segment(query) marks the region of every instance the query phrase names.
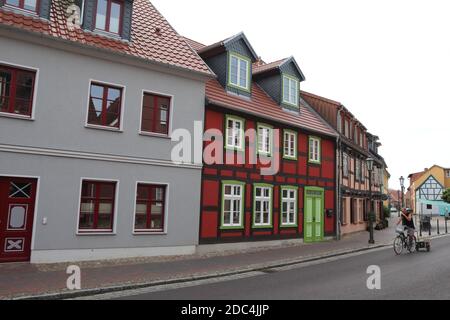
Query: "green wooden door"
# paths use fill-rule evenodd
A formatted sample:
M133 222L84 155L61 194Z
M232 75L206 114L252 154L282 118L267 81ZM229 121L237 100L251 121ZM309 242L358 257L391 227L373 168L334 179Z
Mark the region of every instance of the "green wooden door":
M304 214L304 242L318 242L323 240L324 236L324 189L316 187L305 187Z

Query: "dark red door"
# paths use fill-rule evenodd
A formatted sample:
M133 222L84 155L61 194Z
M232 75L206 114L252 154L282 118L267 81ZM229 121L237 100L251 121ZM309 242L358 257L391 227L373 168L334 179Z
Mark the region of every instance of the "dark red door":
M31 243L35 204L37 183L37 179L19 178L6 178L0 177L0 262L10 262L29 261L31 253Z

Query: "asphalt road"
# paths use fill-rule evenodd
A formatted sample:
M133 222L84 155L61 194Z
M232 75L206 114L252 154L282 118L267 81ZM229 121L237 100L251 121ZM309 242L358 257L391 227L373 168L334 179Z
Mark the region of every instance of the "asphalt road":
M159 291L119 297L115 299L172 300L248 300L310 299L405 299L450 299L450 236L433 240L431 253L423 252L395 256L393 249L385 249L313 265L292 268L288 270L281 268L239 279ZM372 265L380 266L381 273L381 290L369 290L366 285L368 277L367 268Z

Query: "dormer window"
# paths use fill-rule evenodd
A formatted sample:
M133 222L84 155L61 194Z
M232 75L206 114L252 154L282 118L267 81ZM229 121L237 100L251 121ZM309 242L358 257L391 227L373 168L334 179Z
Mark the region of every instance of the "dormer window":
M250 59L235 53L229 53L229 66L228 85L232 87L246 91L250 91L250 71L251 61Z
M6 4L11 6L19 8L25 10L30 11L37 12L37 0L6 0Z
M297 106L298 106L299 84L299 80L291 76L283 75L283 103L290 105Z
M122 21L123 13L123 2L119 1L111 0L97 0L97 8L95 22L95 27L96 29L116 34L120 34L121 30Z

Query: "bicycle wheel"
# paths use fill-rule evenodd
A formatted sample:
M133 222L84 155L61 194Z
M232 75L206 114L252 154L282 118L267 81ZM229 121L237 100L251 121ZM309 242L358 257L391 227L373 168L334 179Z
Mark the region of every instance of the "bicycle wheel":
M409 253L413 253L416 252L416 247L417 243L415 237L409 237L405 240L407 241L407 249Z
M395 255L400 255L402 253L403 249L403 239L399 236L395 238L393 246L394 248L394 252L397 254Z

